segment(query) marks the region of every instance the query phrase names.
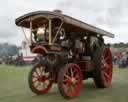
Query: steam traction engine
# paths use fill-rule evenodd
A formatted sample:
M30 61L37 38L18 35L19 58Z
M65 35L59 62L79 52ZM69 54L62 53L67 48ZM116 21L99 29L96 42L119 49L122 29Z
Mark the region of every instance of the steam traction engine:
M108 46L105 45L104 41L103 36L114 37L114 35L110 33L90 25L63 14L59 12L43 11L36 11L38 12L34 12L26 14L16 19L16 25L21 27L27 30L30 29L30 48L32 52L37 54L40 55L40 59L38 63L34 65L29 74L28 83L29 81L29 86L32 91L33 92L37 94L46 94L49 90L51 87L53 83L57 83L58 85L59 90L62 96L69 99L78 96L81 90L82 86L82 81L88 78L93 78L95 83L97 87L101 88L105 88L109 86L111 84L112 76L112 57L111 52Z

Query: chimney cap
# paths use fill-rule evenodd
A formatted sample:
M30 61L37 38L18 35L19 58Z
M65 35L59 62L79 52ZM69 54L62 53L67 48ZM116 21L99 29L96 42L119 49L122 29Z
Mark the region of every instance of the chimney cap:
M56 10L53 10L53 12L60 13L62 13L62 11L58 9L54 9Z

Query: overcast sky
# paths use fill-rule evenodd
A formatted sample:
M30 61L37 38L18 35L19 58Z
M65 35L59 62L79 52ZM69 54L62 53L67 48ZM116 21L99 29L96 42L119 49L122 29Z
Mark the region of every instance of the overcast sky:
M63 13L76 18L85 22L93 25L113 33L114 35L115 33L115 38L113 39L109 38L105 38L106 42L112 42L110 43L121 42L128 42L128 0L83 0L2 0L0 4L0 43L3 42L8 42L14 44L21 45L21 43L24 37L20 29L15 24L15 18L16 18L26 13L34 11L43 10L50 10L59 9L63 11Z

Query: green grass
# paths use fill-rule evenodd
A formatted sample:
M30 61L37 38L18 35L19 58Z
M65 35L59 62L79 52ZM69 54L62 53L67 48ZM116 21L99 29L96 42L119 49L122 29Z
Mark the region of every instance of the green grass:
M119 69L115 67L114 70L114 72L112 84L109 88L103 89L97 89L94 84L92 79L86 80L84 82L83 87L79 96L79 97L76 98L71 100L67 100L63 98L60 94L58 90L57 85L54 85L48 94L38 96L32 93L28 86L28 82L27 77L28 79L28 73L30 69L30 66L22 67L16 67L12 66L0 65L0 102L63 102L67 101L76 102L127 102L128 96L128 69Z

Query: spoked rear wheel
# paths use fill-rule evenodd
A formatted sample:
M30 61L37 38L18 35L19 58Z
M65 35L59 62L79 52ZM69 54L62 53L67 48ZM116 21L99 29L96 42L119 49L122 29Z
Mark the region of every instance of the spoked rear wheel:
M113 68L112 63L112 55L110 49L105 47L102 47L98 49L95 53L93 57L94 59L94 66L95 68L93 72L94 78L95 83L97 87L101 88L105 88L109 86L110 86L112 79L112 66Z
M67 99L74 98L80 93L82 85L82 79L83 79L81 71L78 65L74 64L70 63L72 64L68 64L61 69L59 73L58 82L58 84L59 90L61 94L64 98L69 98Z
M29 86L32 91L33 92L37 94L44 94L48 92L52 85L51 74L49 66L45 64L37 63L39 64L36 64L30 72L29 75Z

